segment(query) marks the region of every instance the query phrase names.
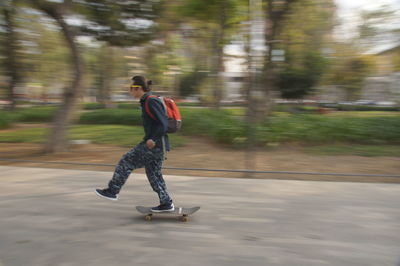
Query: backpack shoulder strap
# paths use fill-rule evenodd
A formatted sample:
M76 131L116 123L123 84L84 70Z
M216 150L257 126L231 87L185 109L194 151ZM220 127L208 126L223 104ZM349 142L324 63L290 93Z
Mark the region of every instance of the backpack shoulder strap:
M145 104L145 109L147 113L152 119L156 120L155 116L151 113L149 106L149 98L153 98L158 96L153 95L149 95L146 99Z
M163 97L159 97L160 100L163 106L165 113L165 114L168 118L168 110L165 102L165 98Z

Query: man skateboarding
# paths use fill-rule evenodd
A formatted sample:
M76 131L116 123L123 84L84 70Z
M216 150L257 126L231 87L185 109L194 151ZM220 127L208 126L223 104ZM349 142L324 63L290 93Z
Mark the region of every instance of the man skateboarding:
M118 200L118 195L122 187L125 183L132 171L139 168L145 167L146 174L152 188L158 195L161 205L151 208L151 212L163 212L167 211L172 212L175 210L173 202L167 191L167 187L163 178L161 170L166 151L169 151L169 142L167 133L168 125L168 121L165 109L163 104L158 97L148 97L152 94L150 90L151 81L147 81L143 76L134 76L130 88L130 94L135 98L140 99L143 123L145 134L142 142L137 145L123 156L116 167L112 178L109 182L107 188L103 189L96 189L96 194L102 197L112 200ZM155 119L152 118L148 112L150 112Z

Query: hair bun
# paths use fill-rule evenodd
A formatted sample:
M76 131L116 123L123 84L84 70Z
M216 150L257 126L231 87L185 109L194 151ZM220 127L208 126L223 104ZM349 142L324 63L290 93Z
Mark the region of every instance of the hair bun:
M147 83L148 87L149 86L153 84L152 80L148 80Z

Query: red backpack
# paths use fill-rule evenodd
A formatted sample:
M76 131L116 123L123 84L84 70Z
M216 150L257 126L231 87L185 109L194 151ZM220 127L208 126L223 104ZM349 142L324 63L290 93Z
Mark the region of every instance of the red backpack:
M179 109L176 104L171 98L163 97L158 97L154 95L149 95L151 96L148 96L145 103L145 107L146 111L151 118L155 120L156 120L156 117L150 112L148 100L151 97L155 97L159 98L161 102L164 106L165 111L166 109L166 114L168 118L168 128L167 133L174 133L180 130L182 122L180 113Z

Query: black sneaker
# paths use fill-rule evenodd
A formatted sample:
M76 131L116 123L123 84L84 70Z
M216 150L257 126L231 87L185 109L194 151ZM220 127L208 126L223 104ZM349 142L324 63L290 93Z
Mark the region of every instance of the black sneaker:
M175 210L174 205L172 202L171 204L165 205L160 205L156 207L154 207L150 210L153 212L173 212Z
M106 198L110 200L117 201L118 199L118 194L113 193L111 190L112 189L107 188L105 189L96 189L95 191L98 196Z

